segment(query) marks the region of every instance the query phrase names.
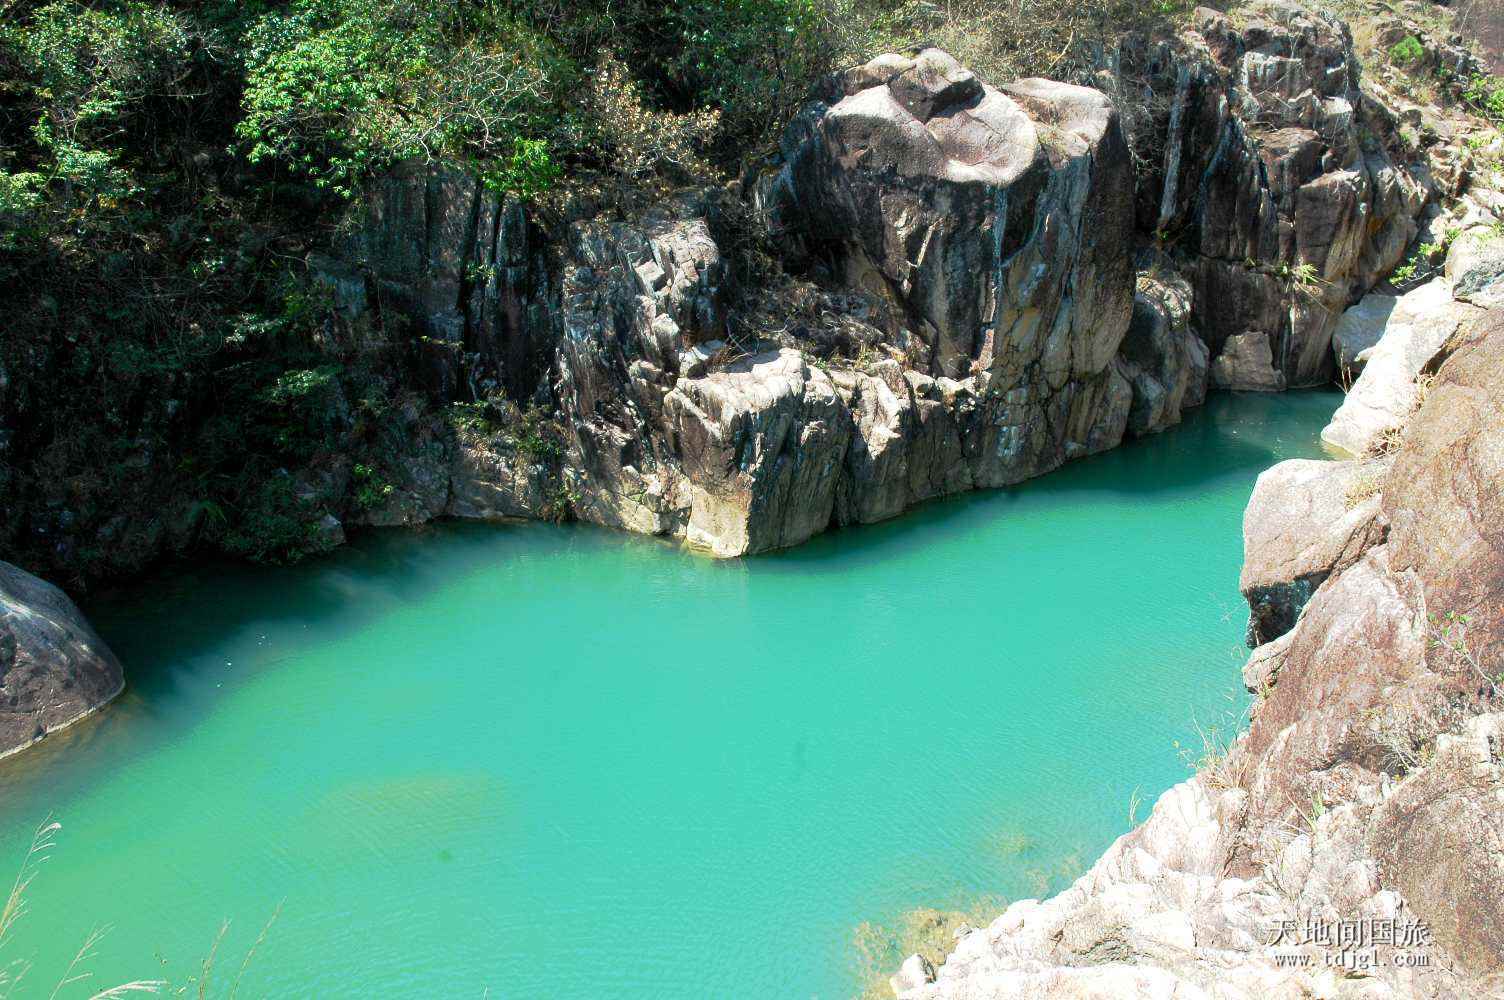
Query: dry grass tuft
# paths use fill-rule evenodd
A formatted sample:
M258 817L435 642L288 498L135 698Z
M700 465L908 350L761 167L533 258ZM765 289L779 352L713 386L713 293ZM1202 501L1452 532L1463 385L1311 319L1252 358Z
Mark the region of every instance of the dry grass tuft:
M1348 485L1344 497L1346 509L1353 510L1371 498L1381 493L1383 478L1382 474L1376 470L1366 471L1358 478Z
M49 817L38 827L0 912L0 1000L11 1000L32 968L32 962L22 956L4 961L5 948L12 945L15 927L29 911L29 890L57 843L56 836L63 826ZM109 928L99 927L89 933L48 995L48 1000L60 1000L93 977L88 967ZM89 993L89 1000L112 1000L134 994L157 994L165 991L175 996L188 995L189 985L170 988L168 981L141 979L112 986ZM209 1000L217 953L229 926L228 920L222 924L193 984L198 1000ZM281 910L279 904L247 953L227 994L228 1000L234 1000L254 956L264 943Z
M61 824L48 817L36 830L0 914L0 954L12 941L16 925L29 912L28 893L42 866L51 856ZM49 1000L56 1000L68 988L92 978L86 964L94 957L96 947L109 930L101 926L89 934L49 994ZM32 969L32 963L24 958L15 958L0 967L0 1000L8 1000ZM91 993L91 1000L105 1000L133 993L157 993L167 984L159 980L136 980Z

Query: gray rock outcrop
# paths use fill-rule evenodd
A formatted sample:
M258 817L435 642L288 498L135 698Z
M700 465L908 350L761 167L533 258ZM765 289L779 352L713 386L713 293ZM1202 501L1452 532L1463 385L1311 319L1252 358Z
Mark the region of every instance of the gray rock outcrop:
M1451 243L1443 270L1458 299L1483 307L1489 307L1504 304L1504 233L1496 226L1479 226L1464 231Z
M1213 356L1213 380L1227 388L1267 390L1323 383L1332 375L1329 344L1341 312L1400 261L1417 231L1417 218L1430 197L1454 193L1436 168L1403 148L1388 98L1364 82L1346 23L1326 12L1279 1L1244 5L1235 17L1199 7L1186 30L1172 37L1128 35L1107 61L1104 74L1125 105L1139 109L1129 119L1128 138L1140 161L1136 203L1138 227L1181 253L1194 291L1195 321Z
M343 517L346 524L405 524L437 515L571 517L678 539L727 557L794 544L827 527L881 520L936 495L1012 484L1174 423L1212 387L1271 390L1320 382L1332 373L1331 335L1344 309L1400 260L1426 200L1446 194L1451 175L1404 148L1387 96L1364 85L1345 25L1326 14L1267 0L1230 17L1202 9L1179 34L1126 35L1085 86L1043 80L983 81L939 49L883 56L832 78L786 130L778 160L729 190L687 189L643 204L607 206L589 196L543 212L522 209L455 171L403 167L379 185L328 281L353 345L374 302L409 318L422 380L432 395L539 417L445 441L416 422L387 496ZM779 260L754 294L741 285L749 244ZM531 439L541 419L548 447Z
M1344 312L1333 332L1333 351L1340 378L1349 381L1356 378L1366 364L1370 351L1381 339L1399 301L1399 296L1370 293Z
M8 563L0 562L0 757L7 756L93 713L123 690L123 672L117 659L62 591Z
M1201 405L1205 400L1209 378L1209 350L1191 325L1192 291L1188 282L1176 273L1153 265L1138 276L1130 325L1119 351L1118 368L1129 381L1133 391L1127 431L1136 436L1155 432L1178 423L1184 410Z
M546 462L519 460L502 434L455 444L446 466L416 454L392 496L360 519L395 524L437 509L460 516L539 516L564 504L582 520L676 538L724 557L793 545L830 526L889 518L921 500L965 489L1014 483L1117 444L1125 434L1161 430L1204 397L1208 358L1188 319L1189 289L1172 274L1143 286L1136 332L1120 355L1134 310L1132 167L1113 105L1098 91L1035 79L995 90L936 50L915 57L883 57L847 75L842 92L808 110L790 133L784 166L766 184L762 209L791 253L822 254L839 265L825 288L796 277L769 291L765 320L749 333L726 312L732 281L721 234L735 208L714 192L686 193L623 220L584 215L547 246L521 216L466 179L443 173L399 172L388 181L353 249L386 299L406 305L423 329L429 381L442 392L512 395L519 406L543 399L559 445ZM792 313L779 297L818 303L808 314ZM447 490L432 472L448 468Z
M1321 436L1323 442L1344 455L1359 458L1382 452L1393 446L1392 438L1409 419L1422 397L1421 374L1463 324L1479 316L1479 308L1453 299L1450 283L1438 278L1398 298L1384 316L1383 328L1376 343L1363 352L1364 368Z

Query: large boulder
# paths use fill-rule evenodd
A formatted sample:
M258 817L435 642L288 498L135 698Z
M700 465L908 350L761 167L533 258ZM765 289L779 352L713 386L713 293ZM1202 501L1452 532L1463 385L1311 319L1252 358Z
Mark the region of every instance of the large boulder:
M1366 350L1364 368L1321 436L1323 442L1344 455L1359 458L1391 448L1396 434L1403 430L1421 399L1420 375L1462 325L1481 314L1479 308L1453 300L1449 282L1438 278L1400 297L1385 317L1383 331L1376 344Z
M1025 80L997 90L936 49L926 49L915 57L883 56L848 74L840 100L814 111L786 150L787 166L778 179L772 208L777 226L837 253L847 281L901 301L918 326L917 367L931 375L959 378L986 370L1006 389L1025 384L1031 365L1048 369L1042 388L1058 391L1070 378L1095 375L1107 367L1127 327L1131 300L1131 164L1113 104L1099 91L1041 80Z
M1175 272L1155 265L1138 276L1130 325L1120 348L1118 363L1120 372L1130 381L1133 393L1127 431L1135 436L1156 432L1179 422L1183 410L1202 404L1208 387L1209 350L1190 325L1192 291L1188 283Z
M1371 351L1381 339L1400 300L1398 296L1370 293L1343 313L1333 332L1332 345L1335 361L1341 377L1345 379L1356 378L1366 364Z
M1223 389L1270 392L1286 389L1286 378L1283 372L1275 367L1273 350L1268 333L1260 330L1251 330L1246 332L1228 336L1223 343L1221 351L1211 364L1211 377L1214 384Z
M1444 267L1445 276L1451 283L1455 297L1480 306L1504 305L1504 234L1495 226L1477 226L1465 231L1454 240L1449 248Z
M1380 499L1377 488L1387 468L1384 462L1337 462L1288 459L1260 474L1243 518L1244 558L1239 587L1250 606L1248 637L1250 647L1263 645L1287 633L1316 589L1329 575L1348 566L1383 536L1382 526L1377 523Z
M0 560L0 758L20 750L49 734L89 715L121 693L124 683L121 665L62 590Z
M890 303L903 326L885 331L904 354L905 366L927 377L964 383L978 447L967 455L976 485L1002 485L1051 469L1067 458L1114 445L1121 436L1131 389L1111 365L1128 326L1132 307L1132 165L1112 103L1097 90L1031 79L997 89L978 79L943 52L928 48L914 57L885 55L847 74L833 101L815 106L789 131L784 166L761 194L768 216L783 241L809 255L834 260L839 281Z

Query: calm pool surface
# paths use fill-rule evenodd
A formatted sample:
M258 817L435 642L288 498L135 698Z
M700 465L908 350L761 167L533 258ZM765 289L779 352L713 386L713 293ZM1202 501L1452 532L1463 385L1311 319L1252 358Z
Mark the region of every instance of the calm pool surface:
M853 928L921 906L966 907L980 897L1029 897L1065 886L1127 826L1135 790L1145 803L1188 773L1172 744L1239 714L1244 607L1237 592L1241 513L1258 472L1282 458L1319 456L1317 435L1338 399L1327 392L1217 398L1180 428L1012 489L939 502L882 525L829 534L787 554L716 563L661 543L578 527L463 525L369 535L330 558L295 568L198 567L95 602L87 609L127 665L131 688L108 713L0 767L0 860L16 868L34 827L50 814L64 825L2 960L35 959L27 985L44 998L90 930L111 925L74 997L125 979L192 974L228 918L210 995L223 995L269 916L282 910L244 975L240 996L589 998L848 997L857 990Z

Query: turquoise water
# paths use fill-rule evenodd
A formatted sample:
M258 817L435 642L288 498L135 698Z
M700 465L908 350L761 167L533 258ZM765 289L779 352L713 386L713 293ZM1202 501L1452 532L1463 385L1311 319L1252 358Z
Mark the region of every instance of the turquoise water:
M1171 743L1241 712L1240 515L1257 473L1278 459L1318 455L1317 433L1337 403L1332 393L1218 397L1180 428L1013 489L934 503L890 523L826 535L795 551L738 562L710 562L657 542L578 527L460 525L371 535L326 560L290 569L204 567L92 605L97 624L129 667L131 688L113 710L0 768L0 858L19 860L33 827L50 813L64 825L4 959L35 958L30 987L44 996L91 928L113 925L90 964L94 986L159 974L184 982L229 919L210 995L224 995L268 917L281 910L245 974L240 995L288 997L849 997L857 987L852 931L860 921L890 922L914 906L966 907L982 897L1036 895L1068 884L1124 829L1135 792L1146 802L1187 774Z

